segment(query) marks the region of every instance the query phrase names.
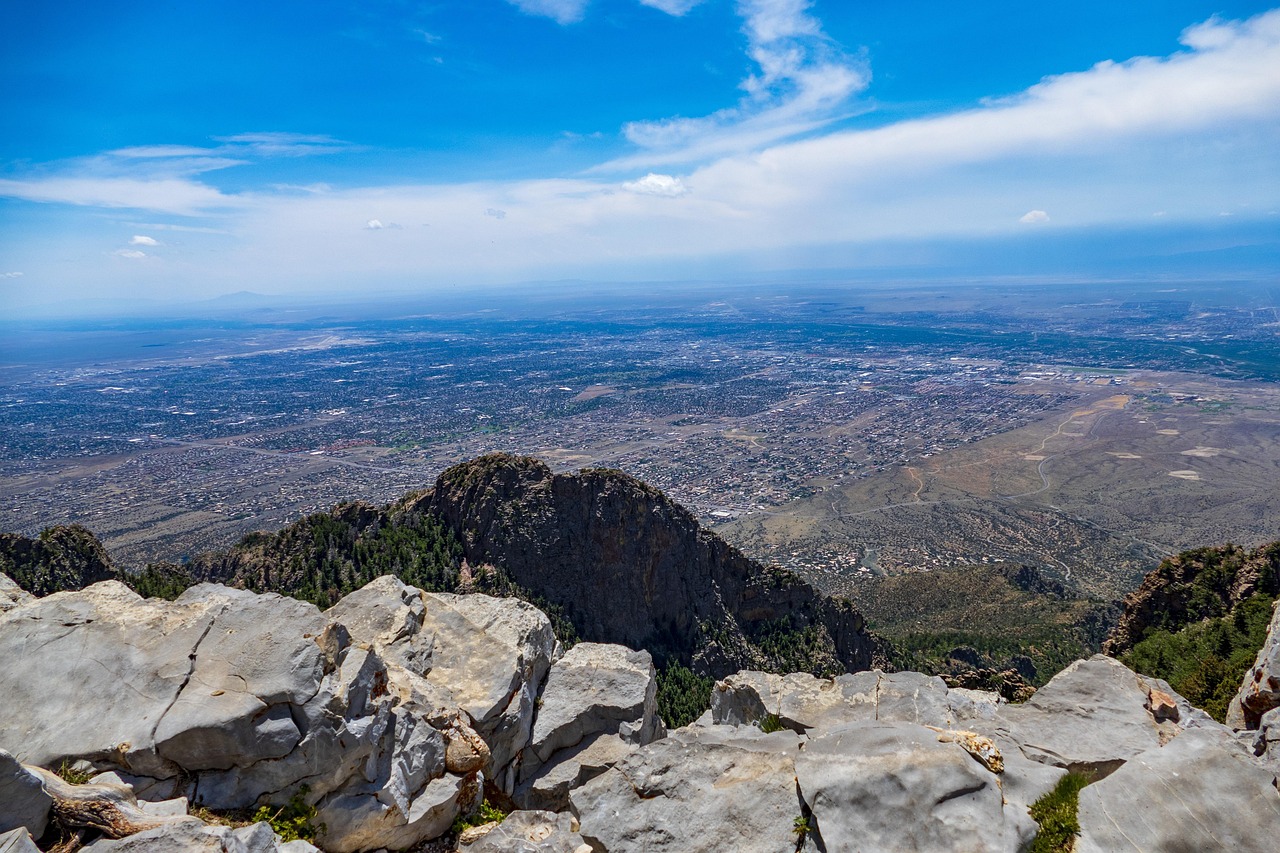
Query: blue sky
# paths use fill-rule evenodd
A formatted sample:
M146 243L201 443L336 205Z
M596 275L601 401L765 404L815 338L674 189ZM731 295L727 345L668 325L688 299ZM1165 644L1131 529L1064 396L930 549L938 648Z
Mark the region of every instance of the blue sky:
M1180 253L1196 253L1195 275L1205 275L1205 251L1231 259L1220 273L1275 279L1280 263L1280 10L1241 2L889 3L776 0L474 0L470 2L48 2L0 7L0 300L15 308L85 299L192 299L245 289L269 293L391 292L560 278L627 280L785 275L788 270L870 270L1102 277L1139 274L1147 257L1160 275L1176 275ZM1002 257L1035 258L1035 243L1081 246L1079 264L1010 268ZM947 266L961 244L964 268Z

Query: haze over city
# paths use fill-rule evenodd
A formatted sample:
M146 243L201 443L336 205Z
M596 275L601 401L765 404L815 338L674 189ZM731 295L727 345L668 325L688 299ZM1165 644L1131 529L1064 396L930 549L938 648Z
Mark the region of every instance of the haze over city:
M766 278L789 274L1083 280L1136 278L1275 280L1280 228L1280 10L1251 2L985 3L976 8L948 3L858 4L796 0L489 0L471 3L52 3L8 5L0 29L0 301L9 313L109 313L139 304L193 301L245 290L276 295L424 294L486 285L570 279L610 282Z

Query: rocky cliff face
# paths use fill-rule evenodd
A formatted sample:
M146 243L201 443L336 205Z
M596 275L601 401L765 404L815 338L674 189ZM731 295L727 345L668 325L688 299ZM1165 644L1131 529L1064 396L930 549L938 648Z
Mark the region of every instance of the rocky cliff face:
M1118 655L1128 651L1154 628L1174 631L1207 618L1228 615L1240 604L1256 594L1275 595L1280 592L1280 542L1274 542L1249 551L1235 545L1194 549L1168 558L1144 578L1139 588L1125 597L1123 616L1103 645L1104 653Z
M519 585L563 609L584 639L649 649L660 657L676 659L717 678L745 667L779 670L802 669L825 673L868 669L882 652L878 639L866 632L861 614L847 601L826 598L792 573L759 565L699 525L692 514L643 482L617 471L598 469L558 475L535 459L495 453L452 468L442 474L433 490L418 498L417 507L441 520L461 542L470 565L494 564Z

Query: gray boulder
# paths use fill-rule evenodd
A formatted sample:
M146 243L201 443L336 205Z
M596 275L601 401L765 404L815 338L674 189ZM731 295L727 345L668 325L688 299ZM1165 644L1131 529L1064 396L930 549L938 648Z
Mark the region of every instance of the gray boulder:
M1142 853L1221 850L1233 853L1267 853L1275 850L1280 834L1280 793L1276 790L1273 774L1262 769L1237 745L1226 729L1205 727L1188 730L1163 747L1152 748L1129 760L1110 776L1083 789L1079 798L1079 820L1082 832L1075 845L1076 853L1119 853L1138 850Z
M735 725L756 723L773 714L783 726L802 733L812 729L829 728L851 722L889 720L952 728L970 720L993 718L1000 700L997 695L978 691L949 689L941 678L913 672L886 673L873 670L823 679L804 673L795 673L783 676L753 671L740 672L717 683L712 691L711 704L712 719L715 723Z
M568 806L567 791L608 768L635 747L648 743L666 732L656 712L656 673L649 653L609 644L579 643L552 666L540 699L530 744L524 752L515 802L525 808L561 810Z
M218 825L207 825L194 817L135 834L119 840L100 839L82 848L85 853L156 853L160 851L182 851L186 853L320 853L317 847L305 841L282 842L267 823L259 823L236 829Z
M483 781L476 767L450 774L450 753L455 768L468 765L467 734L484 746L456 712L441 707L441 692L404 668L384 661L372 647L353 645L349 629L297 600L210 585L195 586L174 602L143 600L119 583L105 582L75 593L60 593L19 606L0 619L0 692L0 744L28 763L53 766L66 759L86 759L154 800L189 795L196 804L216 808L243 808L287 801L304 789L328 828L324 846L335 851L409 846L442 833L477 797Z
M369 647L385 661L399 665L415 675L424 676L431 670L434 635L430 630L424 630L426 607L422 591L406 585L394 576L387 575L377 578L362 588L347 595L324 613L328 618L343 625L350 633L355 642Z
M18 828L0 833L0 853L40 853L39 849L26 829Z
M450 695L456 705L469 715L475 728L487 743L492 755L485 775L509 794L515 787L515 767L511 764L530 739L537 696L556 650L556 641L548 617L532 605L513 599L501 599L479 594L465 595L423 593L425 606L424 629L433 633L432 666L424 679Z
M8 576L0 572L0 616L18 606L32 600L36 597L21 588Z
M644 747L570 794L571 810L580 818L580 834L595 851L669 851L683 853L716 853L727 850L768 853L796 849L795 820L803 814L795 780L800 738L792 732L761 733L753 728L714 727L681 729Z
M1140 676L1110 657L1096 655L1068 666L1037 692L1026 704L1003 706L988 729L1001 740L1015 743L1026 757L1044 764L1105 776L1136 755L1166 743L1189 726L1216 725L1206 714L1193 708L1165 682Z
M1246 672L1239 690L1229 706L1226 725L1236 729L1258 729L1263 716L1273 709L1280 708L1280 600L1275 604L1266 639L1256 658L1254 665Z
M53 801L44 788L40 777L26 768L10 753L0 749L0 833L24 827L37 839L44 833Z
M999 777L948 734L910 723L873 721L848 724L820 733L805 744L794 763L801 793L812 814L814 828L827 850L924 851L961 850L1018 852L1035 836L1035 826L1024 810L1005 805Z
M470 841L460 840L460 849L470 853L591 853L592 849L574 829L576 822L570 814L539 810L513 811L502 822Z

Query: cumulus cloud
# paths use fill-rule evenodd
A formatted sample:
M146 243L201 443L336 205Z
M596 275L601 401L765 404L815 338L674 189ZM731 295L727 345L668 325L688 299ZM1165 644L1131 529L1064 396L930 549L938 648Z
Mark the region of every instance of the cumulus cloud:
M823 32L820 22L808 13L810 0L738 0L736 7L748 42L747 52L757 69L739 84L745 95L737 104L704 117L635 121L623 126L624 137L647 152L606 164L616 169L645 164L689 162L751 150L819 128L849 108L850 97L865 89L870 81L869 65L862 59L849 56Z
M589 0L507 0L526 14L548 17L561 24L570 24L581 20Z
M147 258L147 253L138 250L119 249L114 254L120 257L130 259L138 259Z
M638 0L641 4L647 6L663 11L670 15L679 17L685 15L693 8L704 2L704 0Z
M129 241L130 245L158 246L159 242L155 239L149 236L141 235L135 235Z
M1047 212L1039 209L1034 209L1029 211L1019 218L1019 222L1025 224L1041 224L1049 222L1050 218Z
M677 197L688 193L689 189L680 178L663 174L649 173L644 177L637 180L623 183L623 188L628 191L639 194L669 197Z

